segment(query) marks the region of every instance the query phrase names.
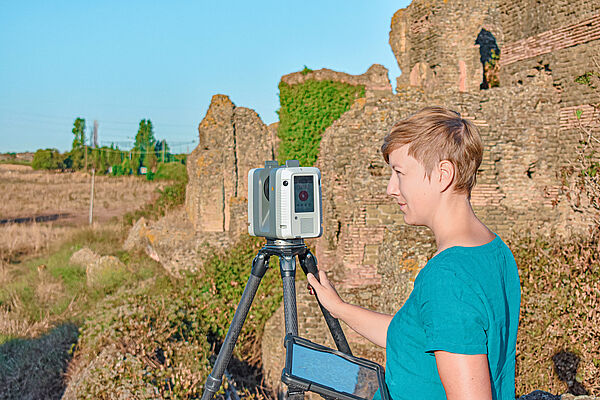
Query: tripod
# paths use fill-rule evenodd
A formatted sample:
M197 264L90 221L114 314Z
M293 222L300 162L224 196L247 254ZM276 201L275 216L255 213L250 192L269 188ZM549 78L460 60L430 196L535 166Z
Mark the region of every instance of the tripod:
M232 352L260 283L268 267L270 257L274 255L279 257L281 275L283 283L283 297L286 334L298 335L298 327L295 284L295 276L296 270L295 257L298 256L302 270L306 274L311 273L318 279L317 261L315 257L306 246L303 239L281 240L267 239L267 243L258 253L252 263L251 273L247 283L212 371L209 375L205 384L202 400L210 400L221 386L223 374L231 358ZM338 321L319 303L320 308L337 347L339 351L351 355L351 351L345 336ZM288 400L302 400L304 396L304 390L289 386L288 391Z

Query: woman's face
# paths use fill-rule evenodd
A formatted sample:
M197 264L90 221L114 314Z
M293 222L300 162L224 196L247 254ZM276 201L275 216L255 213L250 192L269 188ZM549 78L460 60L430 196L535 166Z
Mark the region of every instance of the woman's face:
M387 194L394 198L399 205L404 215L404 222L410 225L423 225L430 226L429 222L435 209L435 205L437 201L436 191L432 184L432 180L426 177L424 167L414 158L408 155L408 151L409 145L403 145L389 154L389 164L392 171L387 188ZM435 171L432 171L432 179Z

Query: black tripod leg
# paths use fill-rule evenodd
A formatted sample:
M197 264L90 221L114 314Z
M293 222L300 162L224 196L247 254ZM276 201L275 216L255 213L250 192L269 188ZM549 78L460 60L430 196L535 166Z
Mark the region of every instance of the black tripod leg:
M295 274L296 270L295 263L295 255L279 255L281 273L283 284L283 297L284 305L285 327L286 334L298 335L298 329L297 310L295 284ZM289 385L286 400L304 400L304 395L305 391L301 388L291 385Z
M283 284L283 298L284 304L285 326L286 334L298 335L297 305L296 304L295 277L296 268L295 267L295 256L291 255L283 255L279 257L281 273Z
M212 371L205 384L202 400L210 400L218 390L222 383L222 377L227 366L231 358L232 352L249 310L260 283L268 267L268 262L269 256L263 253L259 253L254 259L250 276L243 293L239 304L236 310L223 344L220 350Z
M323 307L315 293L318 303L338 350L348 355L352 355L350 347L339 323L338 319L334 318L325 307ZM316 257L307 249L305 253L299 255L300 265L305 274L312 273L318 281L319 280L319 276Z

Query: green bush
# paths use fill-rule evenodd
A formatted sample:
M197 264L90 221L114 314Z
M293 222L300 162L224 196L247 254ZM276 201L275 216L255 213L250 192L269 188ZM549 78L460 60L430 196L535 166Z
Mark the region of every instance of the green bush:
M160 163L154 177L155 180L170 180L174 181L187 182L187 170L185 165L181 163L177 162L171 162L169 163Z
M60 154L59 150L53 149L40 149L35 152L32 163L32 167L37 170L44 169L50 170L65 169L65 160L68 156L66 157Z
M324 81L308 80L302 84L290 85L283 82L279 84L280 107L278 111L279 119L278 135L281 139L278 158L280 162L290 159L298 159L303 166L311 166L317 160L322 132L345 112L346 112L357 98L366 96L364 86L355 86L343 83L331 81Z
M121 176L125 175L125 170L122 165L118 165L112 165L112 170L111 175L114 176Z

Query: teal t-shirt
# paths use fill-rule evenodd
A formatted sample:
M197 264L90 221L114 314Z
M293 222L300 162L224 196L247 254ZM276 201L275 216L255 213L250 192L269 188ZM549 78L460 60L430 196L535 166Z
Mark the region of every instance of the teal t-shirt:
M439 350L462 354L487 354L488 358L493 400L515 399L515 357L521 292L517 266L511 251L497 234L492 241L484 245L473 247L456 246L444 250L432 258L417 276L412 293L399 311L394 316L387 330L385 379L391 398L395 400L424 398L430 400L447 398L438 374L434 351Z

